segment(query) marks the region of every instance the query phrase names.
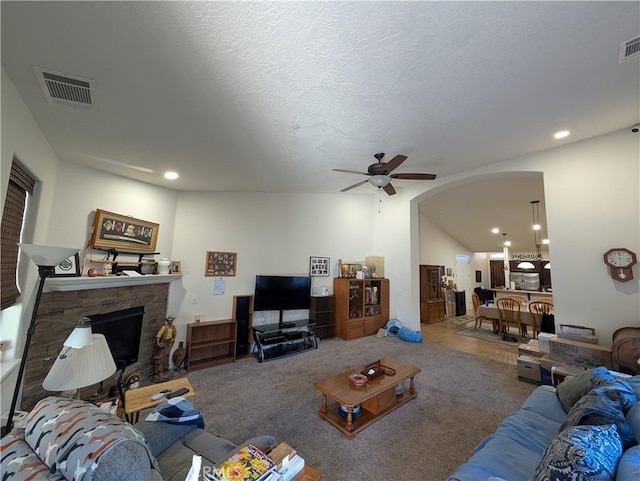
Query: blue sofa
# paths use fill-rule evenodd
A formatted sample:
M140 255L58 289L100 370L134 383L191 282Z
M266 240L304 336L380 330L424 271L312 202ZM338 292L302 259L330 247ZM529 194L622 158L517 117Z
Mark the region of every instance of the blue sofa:
M469 481L590 480L639 481L640 475L640 375L622 380L601 366L565 381L556 388L547 385L536 388L520 409L502 421L494 433L482 440L474 449L473 455L450 475L447 481Z

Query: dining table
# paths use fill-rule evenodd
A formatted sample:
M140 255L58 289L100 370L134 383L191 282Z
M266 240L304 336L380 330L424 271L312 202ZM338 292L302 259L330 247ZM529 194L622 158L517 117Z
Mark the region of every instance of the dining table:
M493 321L493 329L497 334L499 330L499 310L495 304L490 304L488 305L479 305L476 314L477 317L484 317ZM520 319L521 323L530 326L534 326L534 314L529 311L527 306L522 305L520 311Z

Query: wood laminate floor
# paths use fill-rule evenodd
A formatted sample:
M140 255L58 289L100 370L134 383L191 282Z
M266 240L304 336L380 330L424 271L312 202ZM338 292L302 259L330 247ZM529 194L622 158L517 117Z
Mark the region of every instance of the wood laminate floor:
M474 325L474 321L472 320L467 323L459 325L455 325L443 322L428 324L421 324L421 331L424 338L432 342L448 348L461 351L513 365L517 365L517 346L510 346L495 342L492 342L460 335L456 335L456 331L461 330Z

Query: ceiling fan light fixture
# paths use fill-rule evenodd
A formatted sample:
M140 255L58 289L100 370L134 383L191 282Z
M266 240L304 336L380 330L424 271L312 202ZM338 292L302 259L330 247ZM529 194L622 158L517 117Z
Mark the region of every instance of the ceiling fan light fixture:
M371 184L379 188L383 188L384 187L390 183L392 179L389 175L384 175L380 174L378 175L374 175L370 176L369 181Z

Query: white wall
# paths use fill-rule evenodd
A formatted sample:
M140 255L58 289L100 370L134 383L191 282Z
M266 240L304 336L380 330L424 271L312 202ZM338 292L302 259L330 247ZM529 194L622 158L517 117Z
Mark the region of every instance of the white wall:
M612 333L619 327L640 325L639 266L634 267L634 280L624 283L611 280L602 258L603 253L611 247L624 246L639 254L640 247L640 136L624 130L512 160L455 176L439 179L426 190L416 193L406 210L416 213L418 203L428 198L430 190L472 181L475 176L513 172L543 172L550 254L553 265L553 285L556 322L579 324L594 327L602 345L610 345ZM409 227L398 238L405 238L412 249L413 257L405 260L416 271L419 263L419 229ZM411 305L418 305L419 295L416 290ZM414 312L413 325L418 326L419 313Z
M326 286L333 292L333 279L337 274L338 258L347 261L359 261L372 254L372 218L369 197L360 195L308 195L248 193L181 193L178 202L172 259L181 260L185 275L180 283L180 295L171 300L180 334L186 323L191 322L196 314L201 314L204 320L224 319L231 317L233 295L253 294L256 274L287 275L308 275L310 256L330 257L332 269L330 277L312 277L312 286ZM206 251L237 252L237 272L235 277L225 277L226 291L225 295L212 295L213 278L204 276ZM256 322L261 322L263 314L256 314Z
M168 257L172 250L175 217L178 192L101 172L62 160L59 164L59 169L53 202L55 207L50 214L50 229L46 243L84 249L90 239L95 210L100 209L160 224L156 250L159 254L155 258ZM92 251L93 258L101 259L105 255L99 251Z

